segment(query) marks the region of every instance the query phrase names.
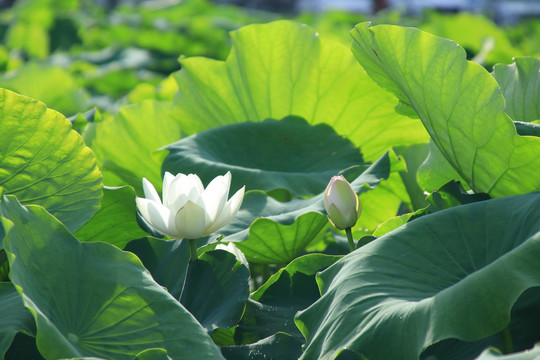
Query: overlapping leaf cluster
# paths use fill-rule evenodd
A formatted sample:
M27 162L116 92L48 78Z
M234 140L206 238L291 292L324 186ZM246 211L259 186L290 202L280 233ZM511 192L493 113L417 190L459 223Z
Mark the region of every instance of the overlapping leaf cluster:
M519 56L510 65L498 64L492 72L468 60L465 50L453 42L410 27L360 23L352 31L352 48L319 36L312 27L285 20L239 28L230 34L232 48L227 58L227 31L251 21L241 10L195 1L163 9L123 8L105 20L100 8L69 1L20 2L12 11L2 67L15 69L0 78L0 94L0 170L0 355L6 359L96 359L449 359L534 358L538 355L540 300L540 265L540 156L539 119L540 59ZM163 238L138 219L134 196L142 196L141 179L146 177L159 189L163 172L197 173L205 184L229 170L232 174L231 193L245 184L247 192L237 217L219 232L198 240L198 259L191 261L187 241ZM327 224L322 198L329 177L342 172L362 200L364 211L354 229L359 249L347 255L346 239ZM463 42L476 61L491 64L533 49L525 43L511 42L486 19L481 24L500 40L492 51L446 24L479 20L465 15L446 18L433 14L422 28ZM331 13L325 18L302 17L343 41L350 17L335 27ZM249 260L249 269L227 251L214 250L216 243L233 241ZM55 35L65 26L81 30L72 38ZM75 15L91 11L98 20L94 25ZM180 69L171 58L183 54L208 56L180 58ZM259 13L255 22L273 19L273 15ZM40 47L29 39L44 38ZM115 46L96 52L84 52L111 45ZM518 355L499 354L530 349Z

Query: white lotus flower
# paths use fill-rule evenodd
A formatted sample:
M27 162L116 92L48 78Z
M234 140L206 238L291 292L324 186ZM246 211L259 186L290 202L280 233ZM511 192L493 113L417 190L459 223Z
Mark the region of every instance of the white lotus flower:
M175 176L168 172L164 174L163 188L163 202L154 187L147 179L143 177L143 186L145 198L136 197L136 203L141 214L153 229L165 235L178 239L196 239L211 234L229 223L236 215L241 205L245 190L245 186L240 189L228 200L231 177L230 171L212 180L205 189L199 177L194 174L185 175L181 173Z
M235 256L237 260L241 262L244 265L249 268L249 265L245 256L236 246L233 242L231 242L227 244L229 245L222 244L218 244L215 249L218 250L223 250L227 251Z

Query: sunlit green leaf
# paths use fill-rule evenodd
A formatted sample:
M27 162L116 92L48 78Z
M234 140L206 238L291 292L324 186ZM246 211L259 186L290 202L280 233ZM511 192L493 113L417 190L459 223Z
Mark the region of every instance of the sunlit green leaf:
M122 107L114 119L88 125L83 135L86 142L95 153L103 173L105 185L112 186L130 185L135 188L137 193L142 195L142 177L147 178L159 191L162 182L160 174L160 167L161 161L153 155L154 151L181 138L181 133L179 124L168 116L169 103L150 100L137 104Z
M226 124L248 121L261 121L269 118L278 119L291 115L301 116L311 124L326 123L332 126L338 134L348 137L356 146L360 146L366 160L374 161L391 146L411 144L428 141L425 131L417 121L397 114L393 109L397 99L375 85L353 58L347 46L319 38L312 28L289 21L279 21L267 24L246 26L230 34L234 45L226 62L202 58L181 59L182 69L175 75L180 88L173 102L172 115L181 122L184 131L193 134L199 131Z
M101 175L92 152L84 143L79 134L72 130L70 122L58 112L49 109L42 103L0 88L0 133L8 135L0 137L0 187L4 188L4 194L15 194L23 204L34 204L41 205L65 224L70 230L75 230L87 221L99 207L102 191Z
M466 61L464 50L451 41L439 38L412 28L382 25L371 27L365 23L357 25L351 33L353 37L353 52L368 74L381 86L397 96L400 100L402 109L407 108L417 113L439 150L475 192L484 192L496 197L527 193L540 189L540 178L537 170L540 166L540 138L518 136L511 120L504 112L504 98L495 79L482 66Z
M514 63L507 65L496 65L493 69L493 75L501 87L503 93L506 101L506 113L515 121L529 122L540 119L540 59L529 57L519 57L514 59Z
M417 180L420 186L429 193L439 188L448 182L454 180L463 182L465 185L466 183L448 161L433 141L429 141L429 152L428 156L418 169L417 176Z

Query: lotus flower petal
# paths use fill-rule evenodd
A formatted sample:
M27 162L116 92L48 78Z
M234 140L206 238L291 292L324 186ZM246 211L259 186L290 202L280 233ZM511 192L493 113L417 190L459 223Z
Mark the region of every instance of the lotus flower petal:
M177 233L181 234L182 238L195 239L202 237L206 228L207 220L205 209L190 200L188 200L184 206L177 212L174 219Z
M145 178L143 178L143 188L145 196L147 199L155 201L161 203L161 200L157 192L151 182L149 181Z
M164 206L159 202L149 199L136 197L137 206L141 214L151 227L159 232L170 236L174 236L175 231L171 231L171 229L174 229L174 220L170 211Z
M222 211L227 202L231 180L231 175L229 171L223 176L219 176L213 179L207 187L202 194L202 199L207 213L209 217L212 222L216 220L217 215Z
M205 233L205 235L211 234L229 223L236 215L242 203L243 198L245 191L245 185L233 195L226 204L215 220L213 224L209 227Z
M163 188L162 193L163 201L163 205L170 209L172 204L174 203L171 198L173 191L172 184L175 178L175 176L168 172L165 172L163 182Z

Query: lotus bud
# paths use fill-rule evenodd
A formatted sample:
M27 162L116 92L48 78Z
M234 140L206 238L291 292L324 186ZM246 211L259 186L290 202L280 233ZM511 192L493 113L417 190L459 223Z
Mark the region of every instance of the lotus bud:
M344 230L355 225L360 214L361 209L359 200L355 192L347 180L342 175L332 177L324 193L324 204L330 222L339 230Z

